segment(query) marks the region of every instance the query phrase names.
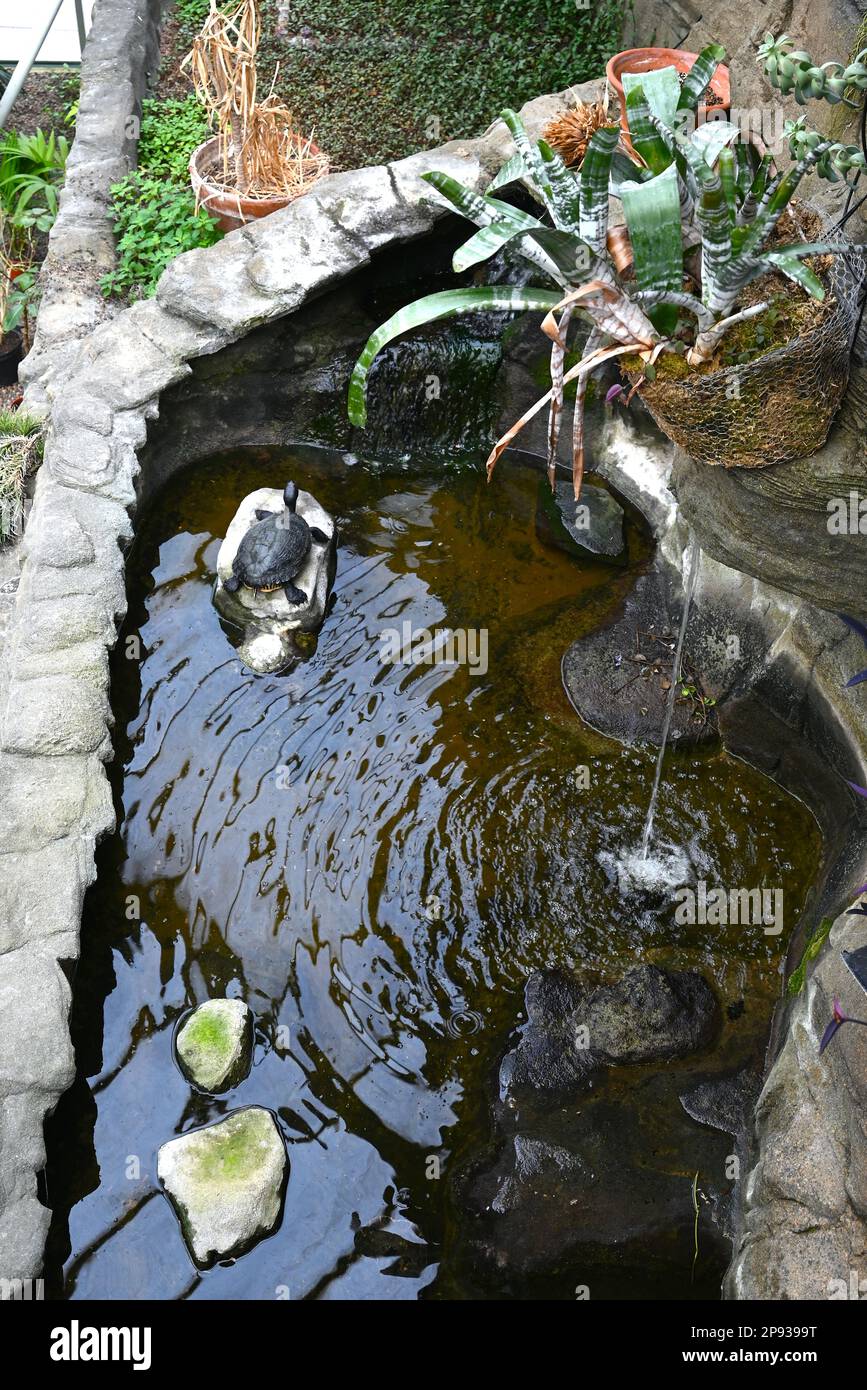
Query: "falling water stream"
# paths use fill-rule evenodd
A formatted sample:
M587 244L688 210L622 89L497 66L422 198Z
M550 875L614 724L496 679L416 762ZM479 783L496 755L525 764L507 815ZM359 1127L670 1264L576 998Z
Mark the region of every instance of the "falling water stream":
M684 577L684 603L675 651L670 686L668 693L659 752L656 765L653 786L641 843L640 860L646 863L648 859L667 743L669 735L678 686L682 655L692 599L700 561L700 546L694 534L690 532L690 539L686 551L686 565Z

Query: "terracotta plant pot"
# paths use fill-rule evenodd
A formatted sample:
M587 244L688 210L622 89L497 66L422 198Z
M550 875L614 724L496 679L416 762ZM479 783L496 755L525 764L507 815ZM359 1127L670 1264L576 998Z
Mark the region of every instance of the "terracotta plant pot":
M195 149L189 161L191 184L199 206L206 207L215 217L220 228L228 233L255 219L264 217L284 207L305 192L327 172L327 164L312 177L307 185L294 196L268 197L246 197L222 186L223 162L219 136L214 136ZM312 157L321 158L321 150L312 142L309 147Z
M621 110L621 126L628 132L623 86L619 76L624 72L641 73L672 66L680 73L687 73L699 55L685 50L660 47L627 49L613 56L607 64L606 71L608 82L618 98ZM710 82L710 89L720 99L712 106L700 103L697 114L699 122L705 120L709 113L729 110L731 102L729 68L720 63Z

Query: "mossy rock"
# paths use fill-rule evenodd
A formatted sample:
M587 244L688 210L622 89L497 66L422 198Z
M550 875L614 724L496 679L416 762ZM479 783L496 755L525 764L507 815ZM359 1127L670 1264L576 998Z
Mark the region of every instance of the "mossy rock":
M199 1089L215 1094L224 1092L239 1084L248 1074L252 1060L253 1042L253 1017L247 1005L242 1000L219 999L206 1002L187 1015L178 1031L175 1044L178 1062L186 1078Z
M249 1107L236 1111L215 1124L191 1132L161 1145L158 1157L158 1176L180 1220L185 1241L196 1264L203 1268L246 1251L276 1228L281 1215L288 1163L283 1139L272 1112L260 1107Z

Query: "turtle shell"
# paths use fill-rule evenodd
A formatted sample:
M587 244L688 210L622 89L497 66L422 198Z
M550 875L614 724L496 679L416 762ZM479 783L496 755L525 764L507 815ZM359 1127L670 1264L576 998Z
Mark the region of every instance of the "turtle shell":
M311 533L305 520L295 513L284 511L269 516L253 525L243 537L232 565L233 573L242 584L255 589L276 589L290 582L299 571L311 548Z

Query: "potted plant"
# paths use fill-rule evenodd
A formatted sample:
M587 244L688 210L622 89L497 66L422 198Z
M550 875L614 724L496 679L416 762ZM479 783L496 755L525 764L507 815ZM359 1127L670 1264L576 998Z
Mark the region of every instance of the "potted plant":
M397 335L434 320L482 309L542 312L542 329L551 340L551 388L497 443L488 460L488 475L505 448L537 411L549 406L549 476L553 479L566 382L577 381L573 428L573 479L577 498L584 469L583 406L589 375L605 363L619 358L631 389L640 393L662 429L699 460L713 464L755 466L801 457L823 442L846 385L864 259L852 246L819 238L792 202L802 179L828 153L832 143L820 140L783 174L775 173L772 159L727 122L709 122L686 134L721 52L713 45L699 57L682 85L675 74L651 83L653 105L639 83L626 94L632 155L623 152L619 127L603 126L592 135L579 174L573 174L544 139L533 144L515 113L502 113L517 150L483 196L438 171L423 177L479 230L454 256L455 271L469 270L509 244L544 277L538 287L476 286L433 294L403 309L372 335L353 370L349 393L349 419L363 427L367 377L377 352ZM621 199L633 260L620 271L608 247L610 191ZM519 173L525 186L542 208L538 218L490 195ZM579 363L564 372L570 333L579 318L591 324ZM671 110L671 78L677 83L677 105Z
M619 100L621 112L621 125L628 132L625 98L632 77L635 85L645 80L648 73L674 67L679 79L683 79L694 70L698 55L682 49L661 47L640 47L622 51L612 56L606 67L607 81ZM709 46L706 53L716 50L719 55L696 112L699 122L730 109L730 71L721 61L725 51L719 46Z
M274 94L258 102L256 58L261 28L255 0L245 0L230 14L218 10L214 0L204 25L181 67L189 68L196 93L217 133L192 153L189 172L198 205L206 205L224 231L231 231L253 219L268 215L305 193L329 171L328 158L309 137L302 136L294 128L291 112Z

